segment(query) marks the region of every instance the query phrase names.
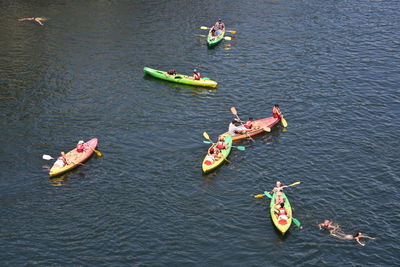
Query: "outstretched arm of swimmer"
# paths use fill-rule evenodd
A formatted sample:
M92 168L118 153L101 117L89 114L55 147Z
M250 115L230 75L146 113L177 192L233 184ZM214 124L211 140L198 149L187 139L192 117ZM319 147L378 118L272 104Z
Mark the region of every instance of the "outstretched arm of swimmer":
M361 246L365 246L365 244L359 241L359 238L355 238L358 244L363 245Z

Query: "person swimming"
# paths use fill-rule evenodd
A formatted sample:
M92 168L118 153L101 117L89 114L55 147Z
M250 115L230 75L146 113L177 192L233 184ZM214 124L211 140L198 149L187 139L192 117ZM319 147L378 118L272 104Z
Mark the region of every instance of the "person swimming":
M362 243L360 239L362 238L366 238L374 240L377 238L370 237L366 235L364 235L360 232L356 232L354 235L346 234L342 232L339 225L335 226L336 225L332 225L332 221L326 220L322 223L318 225L320 229L324 229L329 230L330 235L339 239L344 240L354 240L359 244L365 247L365 243Z

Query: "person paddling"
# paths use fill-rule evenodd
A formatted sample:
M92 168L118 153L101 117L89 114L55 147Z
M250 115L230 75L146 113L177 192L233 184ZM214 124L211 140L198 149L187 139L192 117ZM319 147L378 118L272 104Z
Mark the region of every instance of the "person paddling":
M76 148L76 152L81 153L83 153L85 149L84 142L83 140L80 140L77 145Z
M230 146L226 143L225 142L223 137L220 137L217 142L216 145L217 148L221 150L227 149Z
M43 26L44 24L41 22L42 18L38 17L33 17L29 18L22 18L17 20L20 21L32 21L36 22L41 25Z
M193 71L193 79L196 80L200 80L201 78L201 76L199 72L195 69Z
M65 166L70 164L66 158L65 156L66 156L64 152L61 152L59 157L57 159L55 163L54 164L55 167L59 168L63 168Z
M279 208L275 210L275 214L278 216L277 219L280 224L282 224L282 225L287 223L288 217L287 211L284 207L284 203L281 203Z
M252 117L249 117L249 118L245 123L243 126L248 129L252 129L253 127L253 121L254 121Z
M275 118L283 118L283 116L281 112L278 104L275 104L272 110L273 116Z
M276 193L275 201L275 205L281 205L279 204L284 203L285 199L283 197L282 193L283 189L289 187L287 186L283 186L280 181L277 181L275 186L269 194Z
M246 134L247 130L248 132L249 130L242 126L238 126L239 122L235 120L232 120L232 121L229 125L228 133L233 136L237 135L238 134Z

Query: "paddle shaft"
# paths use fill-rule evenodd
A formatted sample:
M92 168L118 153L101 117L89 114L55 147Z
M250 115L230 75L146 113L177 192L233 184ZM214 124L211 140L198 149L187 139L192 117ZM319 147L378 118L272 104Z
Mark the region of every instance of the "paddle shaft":
M231 111L233 115L235 115L241 124L243 126L244 126L241 119L239 117L237 113L237 111L235 107L231 107ZM246 136L251 140L254 142L256 141L246 132L248 131L245 131L245 132Z

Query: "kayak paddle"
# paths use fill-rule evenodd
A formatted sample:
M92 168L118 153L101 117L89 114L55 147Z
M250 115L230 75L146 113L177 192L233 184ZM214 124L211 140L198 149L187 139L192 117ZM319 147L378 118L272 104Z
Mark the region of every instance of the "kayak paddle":
M235 107L231 107L230 109L232 114L235 115L242 125L243 127L243 124L241 120L238 115L237 111ZM248 131L245 131L245 132L246 136L251 140L254 142L256 141L246 132Z
M243 146L231 146L238 149L239 150L244 151L245 149L245 147ZM208 144L213 144L213 143L209 141L205 141L204 139L203 143Z
M44 154L42 157L42 158L46 160L50 160L55 159L49 155ZM84 166L86 165L82 163L80 163L71 162L68 164L78 164Z
M288 186L288 187L297 185L301 183L300 181L296 182L295 182L289 185Z
M209 136L207 132L203 132L203 137L208 140L212 143L213 143Z
M282 117L281 120L283 127L285 127L285 129L288 125L286 120Z
M263 127L262 129L266 132L271 132L271 128L267 127Z
M266 191L262 194L254 195L254 198L261 198L265 196L267 196L267 197L272 199L272 197L269 193L269 192Z
M233 34L236 34L238 32L234 30L227 30L225 31ZM210 28L205 26L201 26L200 29L207 30L211 29Z
M50 160L55 159L49 155L44 154L42 157L42 158L46 160Z

